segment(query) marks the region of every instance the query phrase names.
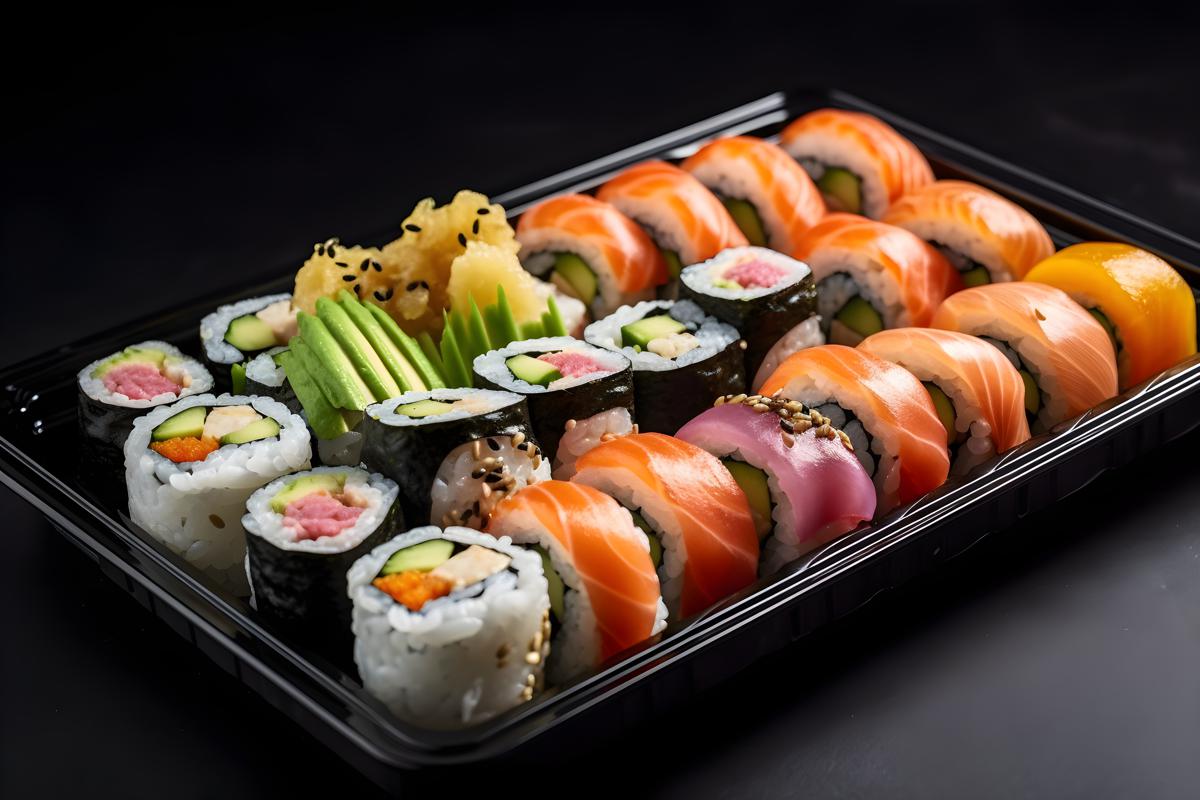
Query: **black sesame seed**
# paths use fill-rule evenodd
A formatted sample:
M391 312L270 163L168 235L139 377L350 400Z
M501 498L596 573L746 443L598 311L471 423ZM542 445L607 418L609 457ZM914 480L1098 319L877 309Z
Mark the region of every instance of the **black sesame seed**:
M348 262L340 261L335 261L335 265L341 268L347 268L350 266Z
M370 267L370 259L366 258L361 262L360 267L361 271L366 272Z
M393 297L394 293L394 287L389 287L386 292L385 294L387 299L391 299Z
M480 230L480 223L478 219L473 221L472 228L472 232L474 235L478 235Z
M481 467L472 471L471 476L474 479L479 479L483 478L485 474L487 474L486 470Z
M371 265L376 272L382 272L382 267L380 262L376 261L370 261Z
M412 291L416 290L419 286L419 282L414 281L409 283L406 287L406 291Z
M460 232L457 237L460 244L465 247L467 242L466 236Z
M485 477L485 482L490 483L495 483L503 479L503 475L500 473L490 473Z
M325 252L325 247L323 243L316 244L316 251L319 256L324 256Z
M490 209L485 207L483 208L479 208L476 212L480 215L486 215L490 213Z
M473 513L478 515L480 510L480 501L476 500L473 504L472 509Z
M417 233L421 231L421 228L415 224L409 223L404 226L405 229L412 232Z
M335 248L332 244L328 246L327 251L328 255L332 258L336 257L336 252Z
M356 296L361 298L361 289L360 285L356 283L353 287L354 292Z
M528 449L530 443L526 442L522 442L516 446L518 449L523 451Z
M375 299L381 302L386 301L386 296L379 291L373 291L373 295Z
M472 509L465 509L460 515L460 520L465 522L465 521L469 520L473 513Z
M493 439L489 437L485 440L489 448L494 451L499 451L501 448L499 444Z
M355 281L357 277L352 274L343 275L343 280L347 282Z
M423 280L419 282L419 284L422 288L428 291L430 288L429 284L425 281Z

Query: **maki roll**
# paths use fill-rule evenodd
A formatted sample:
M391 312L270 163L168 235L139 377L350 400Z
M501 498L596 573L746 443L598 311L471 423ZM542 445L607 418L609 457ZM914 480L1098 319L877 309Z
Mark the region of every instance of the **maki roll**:
M289 350L285 347L276 347L258 354L244 365L234 365L232 369L234 393L241 393L272 398L286 405L295 413L301 413L302 407L294 391L289 383L282 362L287 359L283 354Z
M137 417L156 407L176 402L180 399L210 391L214 380L206 368L171 345L160 341L145 341L87 365L78 374L79 401L78 418L81 436L80 473L89 479L111 480L114 476L122 474L124 461L123 447Z
M362 461L367 468L393 479L399 486L401 507L406 521L421 523L431 519L446 525L484 527L493 507L508 495L527 484L550 478L550 463L532 437L526 398L509 392L475 389L439 389L428 392L411 392L368 407L363 423Z
M353 564L346 576L353 609L354 658L364 687L401 720L432 729L456 729L479 723L532 699L543 686L543 671L550 644L549 597L541 560L535 553L513 546L508 538L497 539L467 528L426 526L412 530L378 546Z
M975 335L998 348L1018 371L1024 383L1025 410L1031 431L1037 435L1117 394L1118 384L1117 364L1111 338L1100 322L1061 290L1039 283L1022 282L975 287L953 295L939 308L932 321L933 327Z
M673 619L689 618L755 581L759 556L759 542L747 497L726 468L710 453L681 439L657 433L643 433L614 438L601 443L578 459L572 480L606 492L630 511L634 522L648 537L664 600Z
M708 406L716 396L743 391L745 387L744 358L745 343L736 329L708 315L693 301L648 301L624 307L585 329L584 338L595 346L624 353L633 364L637 419L641 430L672 434L682 424Z
M876 509L876 491L844 432L835 429L822 417L818 420L797 401L755 395L718 397L717 404L685 425L676 436L719 458L743 491L749 503L759 537L763 540L760 572L764 575L872 519Z
M394 481L353 467L321 467L287 475L254 492L247 502L242 524L246 532L250 585L257 610L310 645L339 661L348 661L351 653L351 605L347 592L346 570L359 558L390 539L403 523L397 512L398 489Z
M600 667L602 662L660 632L665 627L667 611L663 603L646 536L634 524L629 512L608 496L592 488L572 482L547 481L523 489L496 509L487 532L538 549L548 582L551 617L551 646L547 678L557 685Z
M779 253L756 246L728 249L709 261L687 267L681 275L682 297L693 301L706 312L735 327L747 343L745 358L746 376L755 376L755 381L763 379L788 355L800 349L825 343L819 321L815 316L817 307L817 291L810 266ZM759 376L760 368L765 365L765 371Z
M1196 353L1196 298L1183 278L1163 260L1145 251L1126 244L1098 242L1077 244L1066 248L1038 264L1023 280L1047 284L1064 291L1096 318L1110 335L1116 352L1120 390L1131 388Z
M556 197L540 202L522 214L516 230L522 264L532 274L546 279L564 293L583 302L594 320L603 317L622 305L653 298L657 287L668 280L667 264L653 240L635 223L611 205L585 195L574 194Z
M882 120L865 113L826 108L807 113L790 123L781 134L781 147L798 161L816 184L830 210L859 214L878 220L891 204L901 196L934 182L932 168L917 148Z
M493 350L474 359L474 371L479 386L525 395L535 438L548 458L553 459L568 420L582 420L609 409L620 407L632 411L634 407L633 371L629 360L623 354L603 349L569 337L550 337L515 342L500 350Z
M124 449L130 518L151 536L232 591L244 595L248 590L245 568L246 543L242 523L247 501L255 490L288 473L310 467L309 433L301 417L270 398L205 394L189 397L170 406L160 407L136 420Z
M791 252L802 233L821 219L827 211L819 191L803 168L781 148L764 140L751 137L737 136L712 141L683 162L682 167L719 197L751 245L766 247L782 252Z
M262 351L286 344L297 332L296 310L292 305L292 294L282 293L247 299L223 306L203 318L200 325L200 337L205 359L216 378L218 389L228 392L232 387L234 365L241 365Z
M876 486L877 514L882 514L943 484L949 473L949 460L945 431L929 394L918 379L906 370L863 351L839 345L825 345L794 353L771 375L758 392L763 396L798 401L809 415L811 424L821 429L826 424L845 433L853 447L853 452Z
M649 161L630 167L601 186L596 195L599 200L610 203L645 229L662 253L667 265L669 280L659 295L674 300L677 279L683 267L711 258L727 248L747 245L746 238L719 199L687 171L662 161Z
M942 179L907 194L893 203L882 217L882 221L908 230L938 249L961 274L963 284L968 287L1020 279L1037 263L1053 254L1054 246L1049 234L1035 218L1022 208L997 194L977 185L962 181Z
M945 428L954 474L964 474L976 465L1027 440L1030 434L1025 412L1025 386L1018 371L999 350L973 336L953 331L925 328L901 328L876 334L861 342L859 349L907 369L925 386Z
M803 236L793 254L811 267L817 286L822 323L830 342L852 346L874 333L887 328L928 325L933 313L945 297L962 288L959 274L937 250L906 230L851 214L839 213L828 216Z

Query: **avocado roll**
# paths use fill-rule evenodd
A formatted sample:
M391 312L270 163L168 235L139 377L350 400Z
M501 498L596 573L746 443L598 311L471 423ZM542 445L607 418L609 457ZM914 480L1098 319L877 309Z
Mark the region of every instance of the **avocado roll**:
M235 366L242 370L246 362L261 352L285 345L297 332L296 309L292 307L291 294L281 293L248 299L222 306L202 319L200 326L200 337L205 359L215 377L217 388L222 391L234 391Z
M176 347L161 341L144 341L88 365L78 373L79 400L78 418L81 435L80 474L89 479L109 480L121 474L124 462L123 447L136 419L150 409L210 391L213 385L213 378L207 369L197 361L182 354Z
M367 408L363 424L362 461L367 468L393 479L399 486L401 507L406 520L420 524L429 521L470 527L484 527L493 507L502 499L526 485L550 478L550 464L533 438L525 397L508 392L460 388L407 393Z
M586 341L601 348L623 353L633 364L637 420L640 430L672 434L682 425L708 407L718 396L745 391L744 342L735 328L706 314L695 302L658 300L624 307L587 327L584 334Z
M353 562L388 540L404 522L398 513L398 486L391 480L355 467L320 467L277 479L250 495L242 522L246 535L250 584L257 611L315 649L342 663L349 662L352 646L351 613L346 574Z
M271 398L205 394L189 397L169 406L160 407L136 420L124 448L130 519L147 533L227 589L242 596L249 592L245 567L246 543L242 523L247 501L254 490L283 475L310 466L309 433L302 418Z
M708 261L685 268L681 274L682 297L693 301L706 312L735 327L746 341L746 376L756 376L768 355L776 365L794 350L825 343L816 315L817 291L809 265L779 253L760 247L729 248Z
M353 605L354 657L364 688L400 719L426 728L456 729L479 723L532 699L543 686L544 665L550 649L550 601L541 558L534 552L515 547L508 537L497 538L467 528L426 526L412 530L381 545L355 562L347 573L348 592Z
M553 460L568 420L582 420L612 408L622 407L634 411L633 373L629 359L622 354L594 346L570 337L550 337L514 342L504 348L478 356L473 362L478 386L508 391L526 396L534 434L547 457Z

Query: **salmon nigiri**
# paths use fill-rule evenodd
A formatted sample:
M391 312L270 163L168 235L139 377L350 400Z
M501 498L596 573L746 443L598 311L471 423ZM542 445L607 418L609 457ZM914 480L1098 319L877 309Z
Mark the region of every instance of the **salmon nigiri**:
M787 253L793 249L800 235L819 220L827 212L820 192L801 166L778 146L754 137L737 136L712 141L683 162L682 167L720 197L751 244Z
M885 122L869 114L825 107L803 115L788 125L781 134L781 146L801 164L817 184L831 210L844 211L879 219L891 204L903 195L928 185L934 178L929 164L917 148Z
M949 297L935 315L931 326L976 335L998 348L1017 369L1025 384L1025 406L1032 433L1040 433L1117 394L1117 369L1112 342L1100 322L1059 289L1037 283L1021 282L974 287Z
M845 432L853 444L854 452L875 484L878 500L877 513L883 513L941 485L947 478L949 467L946 432L929 395L919 380L906 370L863 351L839 345L825 345L800 351L788 357L759 389L759 394L797 400L813 412L813 425L827 424Z
M597 446L577 460L574 480L610 494L635 514L634 520L650 537L652 553L662 553L658 573L668 608L674 617L687 618L753 582L757 574L759 543L747 498L728 470L715 457L699 447L673 437L656 433L642 433L612 439Z
M1109 334L1116 349L1120 390L1130 388L1196 353L1196 301L1189 286L1173 268L1160 258L1133 246L1116 243L1080 243L1066 248L1037 265L1025 277L1026 281L1044 283L1063 290L1095 316Z
M622 305L655 297L655 288L667 280L667 264L653 240L636 224L613 206L585 195L574 194L554 197L537 204L522 214L516 230L522 264L535 275L545 276L564 292L583 301L594 318L603 317Z
M649 161L630 167L601 186L596 195L598 199L610 203L643 227L664 254L671 280L677 279L682 267L711 258L727 248L747 245L747 240L719 199L692 175L684 170L662 161Z
M963 474L976 465L1028 439L1030 434L1025 412L1024 382L1016 369L998 349L969 334L929 328L901 328L880 332L865 339L858 348L907 369L925 386L945 428L955 474Z
M967 287L1021 279L1032 266L1054 253L1053 242L1044 227L1028 212L1000 195L972 183L954 180L941 180L925 186L900 198L884 213L883 221L906 229L939 248L962 274L964 283Z
M550 480L528 486L500 504L491 517L487 532L497 537L508 536L517 544L535 545L541 552L550 587L551 611L554 628L548 671L551 681L560 682L598 667L603 661L659 632L665 625L666 611L646 536L633 523L630 513L609 496L586 485Z

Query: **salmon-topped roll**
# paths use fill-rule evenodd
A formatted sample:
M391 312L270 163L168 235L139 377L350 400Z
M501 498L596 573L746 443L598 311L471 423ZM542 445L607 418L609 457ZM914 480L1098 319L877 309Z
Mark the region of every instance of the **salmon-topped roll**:
M954 180L941 180L928 185L902 197L891 205L883 217L883 221L909 230L939 249L962 275L964 285L968 287L1021 279L1035 264L1054 253L1054 245L1045 228L1028 212L1000 195L975 184Z
M684 170L662 161L649 161L629 168L608 181L597 192L597 198L612 205L643 227L662 252L666 262L671 286L684 266L709 259L727 248L747 245L747 240L719 199L692 175Z
M654 298L656 287L667 281L667 264L653 240L635 223L611 205L585 195L574 194L554 197L537 204L522 214L516 230L522 264L530 273L547 279L565 293L584 302L594 320L605 316L620 306Z
M1112 342L1100 322L1059 289L1039 283L1022 282L975 287L949 297L935 315L931 326L975 335L998 348L1018 371L1025 384L1025 408L1032 433L1038 434L1116 395L1118 386L1116 361Z
M757 138L737 136L712 141L683 162L682 167L719 197L751 245L768 247L789 254L803 232L819 221L827 210L817 188L802 167L778 146Z
M646 535L636 527L629 512L609 496L586 485L553 480L527 487L502 503L492 515L486 531L496 537L509 536L516 543L535 547L541 554L549 589L552 631L547 676L557 684L599 667L603 661L663 630L667 614Z
M1098 242L1079 244L1066 248L1037 265L1025 277L1026 281L1048 284L1066 292L1093 315L1110 335L1116 351L1120 389L1124 390L1138 384L1196 353L1196 301L1190 288L1180 275L1162 259L1130 245Z
M811 425L828 426L845 432L857 457L876 487L878 515L942 485L950 471L946 432L929 395L918 379L905 369L863 351L839 345L827 345L801 350L786 359L759 390L761 395L799 401L809 412Z
M688 618L750 584L756 579L760 544L748 502L739 485L717 458L695 445L664 434L644 433L609 439L586 453L576 463L577 472L571 480L600 489L626 507L649 539L665 601L673 618Z
M802 236L792 256L810 265L818 290L818 306L822 327L830 342L854 346L865 337L884 329L909 326L922 327L928 325L933 313L945 298L963 287L958 273L938 251L907 230L852 214L836 213L829 215Z
M931 167L917 148L885 122L865 113L825 108L801 116L786 127L781 136L781 146L800 163L816 183L830 210L860 214L878 220L891 204L901 196L930 184L934 179Z
M1030 434L1025 412L1024 382L1017 370L999 350L973 336L953 331L927 328L901 328L881 332L864 339L859 349L905 368L917 378L927 390L945 430L954 474L964 474L974 466L1027 440Z

